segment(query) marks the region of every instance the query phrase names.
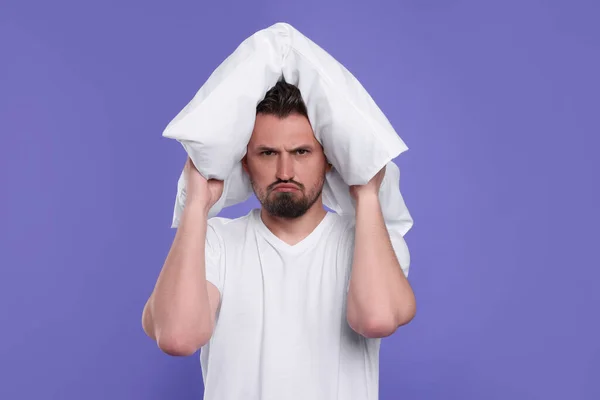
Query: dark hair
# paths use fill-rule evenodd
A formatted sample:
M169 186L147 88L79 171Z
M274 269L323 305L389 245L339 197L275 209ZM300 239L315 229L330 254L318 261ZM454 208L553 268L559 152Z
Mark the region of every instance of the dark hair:
M307 110L300 91L297 86L287 83L283 78L267 92L264 99L257 105L256 110L257 114L261 113L266 114L274 115L280 118L284 118L292 114L299 114L308 118Z

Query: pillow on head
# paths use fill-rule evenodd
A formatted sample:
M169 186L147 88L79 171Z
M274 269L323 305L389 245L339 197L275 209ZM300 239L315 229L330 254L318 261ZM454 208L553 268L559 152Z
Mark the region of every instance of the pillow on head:
M197 168L205 178L225 180L243 157L253 129L257 104L281 76L281 52L278 48L280 39L277 31L265 29L256 33L242 42L233 53L222 62L190 101L167 126L163 133L164 137L175 139L181 143Z
M334 165L346 184L351 185L365 184L390 161L408 148L407 147L368 93L355 77L341 64L321 48L288 24L280 23L268 29L278 29L282 31L281 37L287 45L284 56L283 73L285 81L298 87L307 106L308 115L316 137L323 147L328 160Z
M387 223L403 235L411 228L413 222L400 193L398 167L391 161L408 148L364 88L348 70L320 47L287 23L277 23L252 35L241 43L238 47L213 73L191 101L165 129L163 136L177 140L181 143L199 171L206 178L224 180L223 195L209 212L209 217L215 216L224 208L247 200L253 192L248 178L241 166L256 118L256 107L268 90L282 78L300 89L315 136L323 147L326 156L333 167L327 175L323 193L323 204L341 214L354 214L355 204L349 193L349 185L366 184L381 168L386 167L386 173L380 192L382 210ZM172 227L177 227L185 202L185 179L182 171L179 181Z

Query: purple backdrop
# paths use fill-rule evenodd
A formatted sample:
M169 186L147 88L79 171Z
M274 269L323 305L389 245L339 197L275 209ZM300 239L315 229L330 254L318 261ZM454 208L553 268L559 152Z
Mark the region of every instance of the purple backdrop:
M141 329L141 313L175 234L170 226L177 179L185 159L181 146L160 136L165 126L190 99L215 67L248 35L279 20L291 23L347 66L367 88L411 149L396 160L402 171L402 191L416 224L406 237L412 257L410 278L418 299L418 316L381 345L381 399L472 400L489 399L600 400L600 292L598 288L599 163L598 156L600 71L598 5L592 1L398 1L373 2L261 1L186 2L182 1L38 2L3 1L0 16L0 188L0 399L202 399L202 383L198 355L178 359L163 354ZM258 204L255 200L223 212L224 216L239 216Z

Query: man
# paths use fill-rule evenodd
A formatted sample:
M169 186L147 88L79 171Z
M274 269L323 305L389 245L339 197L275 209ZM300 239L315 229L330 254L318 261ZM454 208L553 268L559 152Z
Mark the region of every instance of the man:
M298 88L281 81L267 93L264 100L258 104L255 125L242 165L262 206L237 219L207 218L208 211L222 195L223 181L204 180L188 158L185 168L187 187L185 210L170 251L143 313L143 328L166 354L181 356L191 355L201 348L201 363L205 388L205 400L365 400L378 398L379 339L391 335L398 327L409 322L415 315L415 297L406 277L408 268L399 264L397 253L408 251L402 238L389 239L377 196L385 168L366 185L349 187L356 202L356 216L341 216L323 209L322 191L326 175L331 168L308 120L306 108Z

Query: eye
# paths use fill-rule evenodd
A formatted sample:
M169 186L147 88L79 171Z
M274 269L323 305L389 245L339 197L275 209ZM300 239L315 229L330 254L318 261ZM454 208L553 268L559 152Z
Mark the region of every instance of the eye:
M268 156L270 155L274 152L273 151L267 150L265 151L263 151L259 154Z
M298 149L297 151L299 155L304 155L310 152L308 151L310 150L304 149Z

